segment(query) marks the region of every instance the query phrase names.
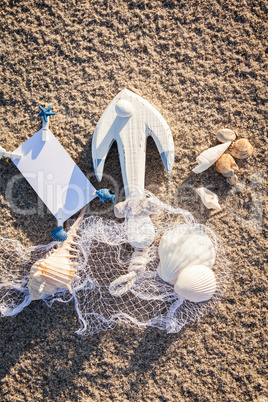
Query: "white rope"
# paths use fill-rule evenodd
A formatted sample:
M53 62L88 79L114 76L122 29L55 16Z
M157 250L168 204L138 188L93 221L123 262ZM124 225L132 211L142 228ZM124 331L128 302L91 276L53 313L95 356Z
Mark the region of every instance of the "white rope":
M109 291L112 296L121 296L130 290L133 286L135 282L137 277L137 273L134 271L132 271L127 274L121 276L112 282L110 286L109 287ZM125 281L126 283L124 286L120 287Z
M149 249L137 250L134 252L130 262L128 270L130 271L128 274L122 275L118 278L114 280L111 284L109 288L110 294L114 296L121 296L130 290L133 286L139 274L141 274L146 268L147 260L148 262ZM126 282L125 286L121 287L120 286Z

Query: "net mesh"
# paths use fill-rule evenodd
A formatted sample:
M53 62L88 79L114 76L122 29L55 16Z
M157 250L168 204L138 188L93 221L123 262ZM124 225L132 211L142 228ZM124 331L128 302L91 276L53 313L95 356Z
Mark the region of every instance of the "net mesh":
M208 313L217 303L224 293L227 285L229 269L222 246L211 229L195 222L192 215L188 212L179 208L175 209L161 202L150 192L146 191L142 194L136 193L126 214L126 219L122 222L107 220L97 217L88 217L83 220L75 239L78 252L76 264L77 273L80 279L73 284L73 292L72 296L67 290L59 289L54 296L44 296L43 301L50 306L54 301L67 302L73 300L79 318L80 326L76 333L87 335L91 335L111 328L119 322L144 328L150 326L156 327L169 333L179 332L186 324ZM217 288L215 294L208 302L194 303L185 300L174 292L174 287L160 279L156 271L159 262L158 247L162 234L180 224L187 224L188 230L192 233L206 233L213 243L216 253L216 259L213 269L217 282ZM1 238L0 244L0 313L4 316L16 315L31 302L27 284L31 266L37 260L44 257L49 250L58 247L55 243L30 248L26 248L17 241ZM128 242L128 223L137 213L142 214L140 204L148 201L153 207L151 217L155 231L155 238L153 243L146 249L133 248Z

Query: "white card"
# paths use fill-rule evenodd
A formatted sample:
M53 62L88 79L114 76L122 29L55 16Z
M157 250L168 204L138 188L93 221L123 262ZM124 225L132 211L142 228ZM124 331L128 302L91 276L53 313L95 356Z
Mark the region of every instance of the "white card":
M41 129L13 152L21 155L21 159L17 159L11 158L14 163L54 216L58 219L62 210L62 223L95 198L95 189L90 182L48 128L46 131L46 141L42 141L42 136L43 130Z

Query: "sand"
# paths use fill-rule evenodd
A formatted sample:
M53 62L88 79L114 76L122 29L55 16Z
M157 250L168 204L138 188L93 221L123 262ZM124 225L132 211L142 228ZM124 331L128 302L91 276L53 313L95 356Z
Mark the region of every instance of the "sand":
M201 222L213 228L224 244L231 268L230 282L225 296L212 313L187 327L178 334L171 335L152 329L141 331L124 325L93 337L82 338L74 334L79 326L73 304L54 304L50 310L41 300L32 304L16 317L0 319L0 400L5 401L249 401L265 402L268 397L265 381L265 302L266 280L264 268L265 248L265 203L267 199L266 165L267 161L266 123L267 77L266 73L267 5L264 1L226 1L222 0L200 1L92 1L26 0L22 2L2 0L0 8L1 27L0 108L0 142L8 150L13 150L40 128L41 121L37 117L38 105L52 106L57 115L50 120L51 130L84 172L92 174L92 183L99 188L107 186L122 193L123 186L116 145L112 147L105 168L105 178L99 185L94 178L91 154L91 141L95 125L109 102L124 87L135 88L163 114L173 133L176 150L174 169L168 179L153 141L148 141L146 186L165 202L187 209ZM15 210L7 201L8 182L19 173L10 161L1 159L0 171L1 236L17 239L26 245L50 242L50 231L55 225L55 219L37 201L37 197L24 180L20 180L14 189ZM236 189L226 184L225 178L211 168L199 176L191 173L197 155L206 148L217 144L216 131L223 127L234 129L240 138L248 138L254 146L254 154L248 160L238 162L240 187ZM205 210L193 188L202 185L207 186L218 194L222 208L220 212ZM93 201L92 210L106 217L113 217L112 211ZM18 209L35 208L33 215L23 216Z

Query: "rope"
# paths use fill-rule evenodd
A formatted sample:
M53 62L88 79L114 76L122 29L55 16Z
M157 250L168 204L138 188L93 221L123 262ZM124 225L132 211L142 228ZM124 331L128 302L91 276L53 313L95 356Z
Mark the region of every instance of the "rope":
M124 294L130 290L133 286L136 280L138 275L146 269L146 265L149 251L150 250L147 249L143 250L136 250L133 254L129 267L129 273L121 276L112 282L109 287L110 294L114 296L120 296ZM126 283L124 286L120 286Z
M130 290L133 286L136 280L137 274L135 271L132 271L127 274L123 275L116 279L111 283L109 287L109 291L112 296L121 296ZM124 286L120 287L125 281L126 283Z

